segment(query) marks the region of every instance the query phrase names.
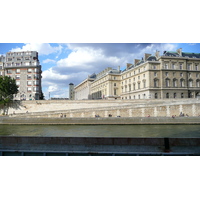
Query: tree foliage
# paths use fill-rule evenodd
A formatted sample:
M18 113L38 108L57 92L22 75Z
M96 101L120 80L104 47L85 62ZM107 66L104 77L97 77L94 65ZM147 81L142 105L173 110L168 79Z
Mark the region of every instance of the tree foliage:
M18 87L17 87L15 79L8 76L0 76L0 104L4 104L4 106L7 102L8 103L13 99L13 95L18 93Z

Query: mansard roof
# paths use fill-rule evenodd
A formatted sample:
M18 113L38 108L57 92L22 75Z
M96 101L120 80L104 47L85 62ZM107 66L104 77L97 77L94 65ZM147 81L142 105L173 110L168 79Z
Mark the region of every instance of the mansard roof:
M157 61L157 60L156 56L149 56L147 59L147 61Z
M88 76L88 78L96 78L96 74L94 72L93 74Z
M169 51L164 51L163 55L166 56L174 57L178 57L193 58L200 58L200 53L196 53L182 52L182 56L180 56L177 52Z

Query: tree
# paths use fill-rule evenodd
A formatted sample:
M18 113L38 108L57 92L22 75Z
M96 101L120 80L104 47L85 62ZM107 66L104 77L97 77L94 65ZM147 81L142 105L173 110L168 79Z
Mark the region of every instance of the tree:
M40 100L45 100L45 97L42 91L41 93Z
M8 76L0 76L0 104L3 104L4 106L8 103L13 99L13 95L18 93L18 87L17 87L15 79Z

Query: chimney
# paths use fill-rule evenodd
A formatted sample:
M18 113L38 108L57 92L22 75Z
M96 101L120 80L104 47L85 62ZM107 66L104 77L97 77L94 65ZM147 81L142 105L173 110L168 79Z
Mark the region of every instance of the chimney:
M160 56L160 52L156 50L155 55L156 58L158 59Z
M137 59L134 59L134 66L136 66L136 64L141 60Z
M149 54L145 53L144 56L144 62L146 62L149 56L150 58L151 54Z
M127 65L126 69L128 69L132 64L131 63L127 63Z
M182 56L182 48L178 48L180 49L177 49L177 53L181 56Z

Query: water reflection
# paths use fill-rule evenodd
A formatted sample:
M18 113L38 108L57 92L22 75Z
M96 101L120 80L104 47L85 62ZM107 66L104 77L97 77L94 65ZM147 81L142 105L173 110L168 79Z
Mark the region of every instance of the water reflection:
M45 137L51 136L74 137L115 137L200 137L200 125L0 125L0 136L47 136Z

